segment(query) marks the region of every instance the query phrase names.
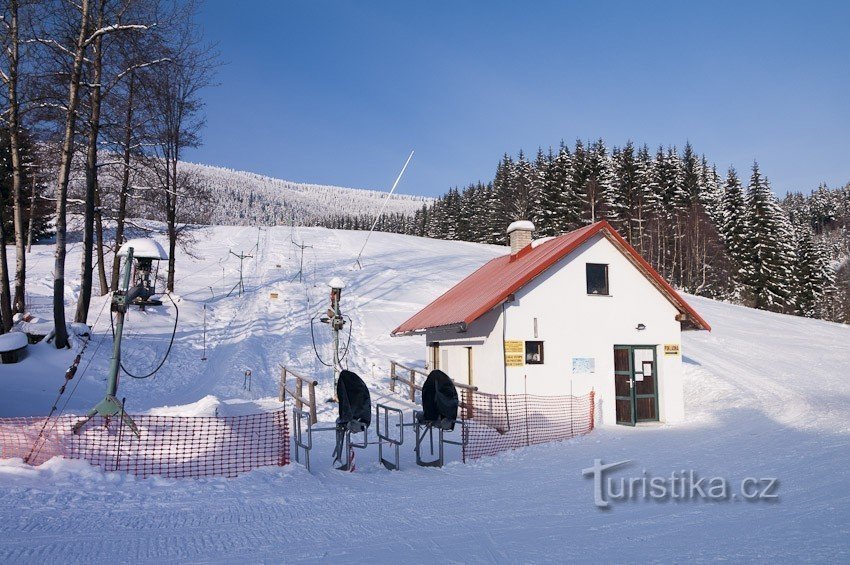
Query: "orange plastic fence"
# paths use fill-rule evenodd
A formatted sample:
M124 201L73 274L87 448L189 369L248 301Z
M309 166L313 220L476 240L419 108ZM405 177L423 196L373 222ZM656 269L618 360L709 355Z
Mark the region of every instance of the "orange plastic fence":
M594 392L581 396L492 395L476 392L464 391L464 401L472 406L472 418L467 419L467 440L463 450L464 461L490 455L524 446L563 440L589 433L594 428Z
M131 417L141 432L138 437L116 418L108 420L96 416L75 436L70 428L81 419L76 416L63 416L49 420L45 426L45 418L0 418L0 458L22 458L29 464L38 465L55 456L84 460L110 471L119 470L143 477L154 475L171 478L230 477L263 466L281 466L290 463L288 423L285 411L229 417L193 417L140 415Z

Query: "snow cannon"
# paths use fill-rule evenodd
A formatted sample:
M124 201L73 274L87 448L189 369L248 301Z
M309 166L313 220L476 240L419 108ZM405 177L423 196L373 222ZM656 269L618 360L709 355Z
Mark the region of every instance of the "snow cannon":
M131 257L134 261L133 270L133 286L129 291L129 303L138 306L140 310L144 310L147 305L160 306L163 302L152 297L156 294L156 280L160 261L168 260L168 255L160 244L151 238L138 238L126 241L119 250L118 258L127 258L130 249L134 250Z
M424 467L442 467L444 463L444 444L463 446L466 434L462 434L462 441L455 441L444 438L446 433L453 431L458 420L459 397L455 386L451 378L441 370L433 370L428 375L422 387L422 410L414 412L414 426L416 438L415 451L417 464ZM427 435L430 442L430 455L434 455L434 430L438 431L438 454L436 459L426 461L422 459L422 443Z
M336 445L333 455L335 464L340 463L338 470L349 471L355 471L354 456L354 448L362 449L368 446L368 428L371 423L371 399L369 391L363 380L354 372L347 370L342 370L339 375L336 388L336 392L339 403L338 408L338 417L336 421ZM362 442L352 442L351 435L363 433Z

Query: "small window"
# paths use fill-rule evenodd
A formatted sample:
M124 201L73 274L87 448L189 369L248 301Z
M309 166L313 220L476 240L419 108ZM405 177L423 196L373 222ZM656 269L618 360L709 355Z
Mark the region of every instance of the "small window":
M544 364L544 347L542 341L525 341L525 354L526 364Z
M590 295L609 295L608 272L608 264L598 264L588 263L586 266L587 292Z

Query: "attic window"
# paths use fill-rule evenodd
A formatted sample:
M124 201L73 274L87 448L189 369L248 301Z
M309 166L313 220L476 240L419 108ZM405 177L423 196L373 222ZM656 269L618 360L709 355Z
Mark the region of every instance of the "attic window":
M603 264L586 263L586 271L587 295L609 295L608 272L608 264Z

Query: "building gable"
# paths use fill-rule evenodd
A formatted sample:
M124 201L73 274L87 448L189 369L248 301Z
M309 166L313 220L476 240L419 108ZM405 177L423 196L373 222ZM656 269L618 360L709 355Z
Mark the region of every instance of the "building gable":
M583 244L599 233L610 241L655 287L680 312L681 320L697 329L711 329L707 323L607 222L602 221L534 245L529 245L517 253L492 259L402 324L393 331L392 336L416 333L429 329L454 326L462 330L481 316L495 307L563 259L576 251Z

